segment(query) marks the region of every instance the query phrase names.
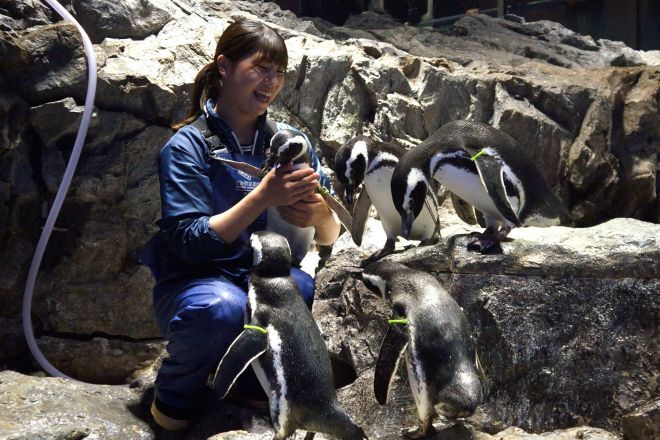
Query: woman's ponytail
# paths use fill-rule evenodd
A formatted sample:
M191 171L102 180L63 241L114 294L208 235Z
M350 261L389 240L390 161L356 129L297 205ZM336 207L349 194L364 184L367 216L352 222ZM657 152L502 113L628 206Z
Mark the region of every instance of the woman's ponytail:
M184 118L180 121L172 125L173 130L177 130L184 126L189 124L195 120L202 113L206 100L210 97L215 97L219 92L220 83L221 79L214 60L204 66L198 73L195 78L193 85L189 110Z

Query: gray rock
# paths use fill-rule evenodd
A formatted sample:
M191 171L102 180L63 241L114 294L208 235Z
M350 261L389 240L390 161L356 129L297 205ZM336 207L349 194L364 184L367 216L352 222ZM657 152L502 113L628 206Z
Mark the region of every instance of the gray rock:
M174 18L171 11L175 8L174 3L169 1L135 0L126 0L121 2L90 0L72 0L72 5L75 17L86 31L93 43L99 43L107 37L143 39L151 35L157 34L165 24Z
M129 409L139 407L139 395L128 387L93 385L62 379L29 377L10 371L2 371L0 375L0 400L3 410L0 416L0 437L13 440L44 439L54 439L71 440L85 438L96 438L103 439L120 438L130 440L154 439L154 435L148 424L136 417Z
M534 432L585 423L618 431L621 417L656 397L653 328L658 321L658 225L623 218L598 225L617 216L660 221L658 170L660 73L657 53L633 51L621 44L577 35L554 23L467 16L448 32L404 26L377 14L356 15L340 28L318 20L303 20L269 2L225 1L137 3L131 0L111 4L78 0L66 3L94 34L99 76L94 115L78 169L42 265L33 303L33 321L38 338L45 331L54 338L49 355L60 362L77 362L73 373L85 371L97 382L118 381L159 351L145 345L159 334L154 322L150 294L153 282L147 269L138 265L136 253L154 231L160 213L155 157L171 132L167 127L185 114L191 83L199 68L213 55L216 37L233 17L244 16L266 20L282 32L289 48L290 63L285 86L271 113L307 131L325 162L331 164L334 151L348 138L361 133L412 147L445 122L465 118L488 122L510 133L532 153L579 225L595 228L516 229L498 257L468 254L463 235L474 230L443 215L443 243L432 248L415 248L387 257L435 274L463 304L478 339L489 374L487 402L466 427L444 429L442 434L463 438L496 434L512 423ZM0 220L0 343L0 365L26 365L29 361L20 332L21 302L26 274L40 233L44 208L52 201L75 136L86 89L86 64L75 27L61 22L41 1L10 2L0 20ZM354 279L361 259L381 244L369 231L362 251L343 238L318 276L315 312L332 351L357 368L358 380L339 394L366 425L383 437L415 422L404 376L394 405L378 409L371 397L369 373L376 359L388 307ZM268 424L245 415L221 425L209 423L197 431L199 438L240 428L254 433ZM118 358L127 364L114 376L105 375L103 365L116 365ZM83 436L86 428L73 422L70 437ZM228 406L220 406L205 419L221 418Z
M622 419L623 434L626 439L637 440L649 440L658 438L660 435L660 398L656 398L651 401L643 405L634 411L625 415ZM653 385L654 391L658 391L657 377L653 379L656 383Z

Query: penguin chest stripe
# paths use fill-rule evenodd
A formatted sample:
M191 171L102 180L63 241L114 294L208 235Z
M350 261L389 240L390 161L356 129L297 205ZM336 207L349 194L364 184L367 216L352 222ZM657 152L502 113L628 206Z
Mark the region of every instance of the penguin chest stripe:
M392 154L384 152L378 154L369 164L368 170L367 171L367 175L379 168L384 167L389 167L394 168L398 163L398 158Z
M418 352L415 345L415 339L414 330L411 325L410 330L409 356L408 360L409 380L418 411L419 416L421 420L425 420L432 412L433 406L430 400L428 390L426 384L426 374Z
M278 431L285 426L288 418L289 412L287 397L287 388L282 359L282 340L278 331L272 326L268 326L268 332L269 348L271 352L275 382L275 386L273 390L274 396L271 396L271 415L274 423Z

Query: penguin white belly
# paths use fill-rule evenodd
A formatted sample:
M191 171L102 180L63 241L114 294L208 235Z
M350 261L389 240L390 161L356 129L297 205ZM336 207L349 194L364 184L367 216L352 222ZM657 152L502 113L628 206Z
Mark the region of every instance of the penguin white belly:
M286 426L289 413L289 407L287 397L287 385L282 362L282 341L278 331L272 326L268 326L268 351L272 364L265 367L262 363L261 357L253 361L251 365L262 387L268 396L271 416L276 431L279 431ZM271 371L271 375L267 375L266 370Z
M439 167L434 176L445 188L459 197L471 204L480 211L487 217L498 219L504 221L503 217L499 212L488 193L486 191L478 174L471 173L464 169L455 167L450 165L444 165Z
M373 205L377 211L384 229L388 237L395 237L401 233L401 218L395 207L392 199L390 183L393 171L393 167L381 167L365 176L364 185L364 189L366 190Z
M366 175L365 177L364 186L374 206L377 211L386 234L390 238L395 238L402 234L401 228L402 224L401 217L394 205L392 196L390 183L394 168L392 167L382 167ZM427 209L424 208L413 224L410 239L417 240L422 240L431 237L435 229L436 221Z
M409 383L418 412L419 420L426 421L432 416L434 409L433 405L431 401L426 383L425 373L419 360L414 345L414 336L411 331L410 338L410 342L407 349L406 362Z
M285 221L280 215L275 207L269 207L267 211L267 223L266 230L278 233L284 236L287 240L289 244L293 258L296 263L300 262L305 256L310 248L315 234L315 227L299 228Z

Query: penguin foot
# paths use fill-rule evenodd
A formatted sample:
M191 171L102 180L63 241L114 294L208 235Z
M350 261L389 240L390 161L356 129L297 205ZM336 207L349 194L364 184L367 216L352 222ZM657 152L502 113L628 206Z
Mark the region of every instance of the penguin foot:
M419 439L428 438L435 435L436 431L434 427L431 424L430 427L426 429L422 429L421 427L402 430L401 434L404 438L411 439Z
M478 252L482 254L502 254L503 252L500 242L496 236L488 234L474 233L469 234L475 238L469 242L467 246L468 251Z
M438 244L440 241L440 237L438 236L439 237L434 237L427 239L422 240L419 244L419 246L430 246Z
M365 267L374 262L377 261L382 258L393 253L395 249L384 248L380 250L375 252L367 258L362 260L360 263L360 267L364 268Z

